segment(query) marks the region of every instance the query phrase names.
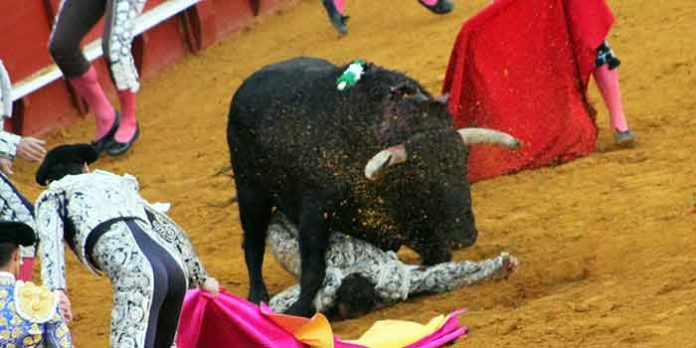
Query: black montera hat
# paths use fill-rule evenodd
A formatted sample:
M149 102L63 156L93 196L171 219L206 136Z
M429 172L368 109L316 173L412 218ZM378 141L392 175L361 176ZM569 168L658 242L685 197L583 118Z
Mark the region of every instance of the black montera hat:
M81 165L85 163L90 164L94 162L98 159L99 155L95 148L89 144L70 144L56 147L48 152L36 173L35 180L40 185L45 186L47 180L53 180L62 176L61 172L65 165Z
M28 225L20 222L8 221L0 221L0 243L11 243L23 246L30 246L34 244L36 240L35 234L32 228Z

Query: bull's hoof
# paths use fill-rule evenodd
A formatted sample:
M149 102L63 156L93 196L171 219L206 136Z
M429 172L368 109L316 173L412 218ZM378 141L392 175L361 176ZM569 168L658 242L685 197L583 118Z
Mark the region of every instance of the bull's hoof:
M267 292L265 291L259 291L251 292L250 290L250 292L247 299L251 302L257 304L264 303L268 303L269 301L269 296Z
M303 305L298 302L297 302L291 306L284 314L309 318L313 316L316 312L316 310L311 306Z

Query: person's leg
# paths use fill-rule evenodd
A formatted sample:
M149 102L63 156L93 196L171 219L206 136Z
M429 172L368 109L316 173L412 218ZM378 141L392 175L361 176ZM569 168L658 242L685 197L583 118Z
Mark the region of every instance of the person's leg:
M60 5L49 41L49 51L53 59L59 67L63 74L73 87L78 96L85 100L94 114L96 121L96 134L95 141L97 146L101 149L106 141L111 137L116 130L117 124L114 110L99 83L97 73L84 56L80 48L80 43L82 39L104 14L106 0L63 0Z
M628 127L622 101L617 67L621 64L605 41L597 50L596 68L593 73L593 75L609 112L611 125L615 132L615 139L618 144L627 144L633 141L634 137L633 133Z
M169 348L173 345L178 325L187 285L186 277L181 265L163 246L159 244L145 231L149 227L141 222L129 221L128 224L139 247L143 251L155 271L155 298L151 307L147 341L154 345L147 347L162 348Z
M118 155L126 152L139 136L139 128L136 116L136 94L140 86L138 72L131 51L132 42L134 35L135 21L142 11L146 0L107 0L106 23L102 39L104 56L109 66L112 79L118 91L118 95L121 106L121 118L120 125L114 136L114 142L105 150L112 155Z
M342 35L347 34L347 20L348 18L345 14L345 5L344 0L322 0L322 2L329 18L330 22L338 32Z
M180 266L170 257L164 259L164 264L168 277L168 290L164 301L159 312L160 318L157 324L157 333L155 343L155 348L169 348L175 343L175 339L178 328L181 312L187 288L186 276Z
M129 347L138 348L153 347L155 326L151 321L151 308L158 308L163 301L164 295L159 289L163 281L159 269L155 269L139 246L134 237L133 233L126 222L117 222L97 240L92 249L85 251L92 256L96 266L110 278L113 290L113 305L111 317L111 339L110 346L114 348Z
M146 214L150 223L153 234L153 238L173 255L180 260L188 275L188 283L192 286L202 284L208 277L207 271L196 253L192 243L184 229L180 226L172 219L164 213L158 211L150 206L145 206Z

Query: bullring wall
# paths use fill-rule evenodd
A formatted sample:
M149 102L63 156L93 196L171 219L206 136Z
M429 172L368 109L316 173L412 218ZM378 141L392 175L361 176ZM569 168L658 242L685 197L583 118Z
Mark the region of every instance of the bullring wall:
M132 49L141 78L145 80L159 73L164 69L180 61L189 54L194 54L251 23L255 16L269 13L293 0L201 0L184 10L160 22L134 39ZM47 50L48 40L60 0L23 0L19 1L0 1L0 58L9 72L14 86L19 82L31 80L49 69L53 63ZM12 121L5 123L5 128L18 134L40 134L68 124L85 115L87 111L85 103L77 97L69 84L61 77L15 100ZM101 58L93 62L108 94L113 96L115 92L110 82L106 65ZM100 38L103 27L103 20L85 38L83 45ZM171 0L148 0L144 12L154 9Z

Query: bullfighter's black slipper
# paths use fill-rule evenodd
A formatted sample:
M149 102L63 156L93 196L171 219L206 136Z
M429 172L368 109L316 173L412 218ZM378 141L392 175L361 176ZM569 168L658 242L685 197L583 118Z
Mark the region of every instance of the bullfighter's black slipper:
M438 0L436 4L432 5L428 5L421 0L418 0L418 2L432 12L436 14L442 15L451 12L454 8L454 4L449 0Z
M139 123L136 123L136 130L132 138L126 143L122 143L114 139L107 145L106 150L107 154L113 156L117 156L126 153L132 146L138 138L140 132Z
M109 144L113 141L113 137L120 126L121 115L119 111L115 111L115 115L113 123L109 130L104 136L97 140L91 142L91 145L95 148L97 152L101 154Z

